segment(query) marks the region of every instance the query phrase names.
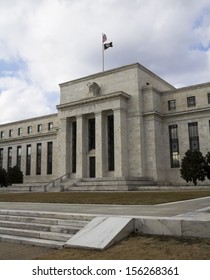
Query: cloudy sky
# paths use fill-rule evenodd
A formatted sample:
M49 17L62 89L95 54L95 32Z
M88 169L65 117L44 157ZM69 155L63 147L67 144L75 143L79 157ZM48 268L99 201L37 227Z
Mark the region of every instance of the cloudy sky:
M59 102L59 83L60 83L102 71L101 38L102 31L106 34L109 42L113 41L113 47L105 50L105 70L118 67L124 65L138 62L177 87L206 82L210 82L210 0L61 0L0 0L0 123L18 120L57 112L55 107Z

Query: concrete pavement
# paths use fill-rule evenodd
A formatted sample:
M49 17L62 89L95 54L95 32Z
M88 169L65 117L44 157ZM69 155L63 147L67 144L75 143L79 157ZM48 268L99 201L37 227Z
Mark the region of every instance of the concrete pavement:
M201 213L203 209L210 207L210 197L205 197L203 198L193 199L189 200L169 203L154 205L120 205L88 204L70 204L48 203L36 203L14 202L0 202L0 209L32 211L57 212L69 213L88 214L96 216L97 215L114 215L139 217L140 216L168 217L171 217L179 215L185 216L192 215L193 212L197 213ZM210 214L208 211L202 212L209 216L210 221Z

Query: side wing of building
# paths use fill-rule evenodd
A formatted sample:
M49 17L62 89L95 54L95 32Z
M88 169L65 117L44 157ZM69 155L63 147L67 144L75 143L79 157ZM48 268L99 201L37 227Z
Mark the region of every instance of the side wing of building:
M57 163L58 152L57 147L57 135L59 128L59 123L57 113L52 115L50 115L4 124L0 125L0 168L3 168L7 170L11 167L17 165L19 169L23 172L25 183L30 182L47 182L57 177L58 176L57 171L58 168Z

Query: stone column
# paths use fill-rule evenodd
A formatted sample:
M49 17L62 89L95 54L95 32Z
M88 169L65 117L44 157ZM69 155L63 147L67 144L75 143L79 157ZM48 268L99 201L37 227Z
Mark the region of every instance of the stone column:
M96 177L98 178L102 178L104 175L104 132L103 134L104 126L104 117L102 113L103 112L99 112L95 114L96 128L96 148L95 146L96 152Z
M127 164L128 159L127 150L127 122L126 111L122 109L116 109L118 110L114 110L114 143L115 163L115 177L123 177L127 176Z
M87 168L86 148L87 141L86 137L85 128L85 121L83 115L80 115L76 117L77 126L76 141L77 141L76 148L77 159L76 162L76 177L78 178L82 178L87 176L86 172Z
M60 156L59 154L60 160L60 172L59 176L62 176L69 172L69 170L67 170L67 160L68 162L67 155L68 157L67 148L67 135L68 123L67 118L63 118L65 119L61 119L61 128L59 140L60 152Z

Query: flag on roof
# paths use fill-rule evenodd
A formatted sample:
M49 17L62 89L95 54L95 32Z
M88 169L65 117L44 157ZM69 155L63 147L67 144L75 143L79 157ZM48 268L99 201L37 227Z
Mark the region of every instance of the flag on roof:
M113 47L113 43L111 42L109 43L105 43L104 46L104 50L108 49L109 47Z
M107 41L107 37L106 34L102 33L102 39L103 43Z

